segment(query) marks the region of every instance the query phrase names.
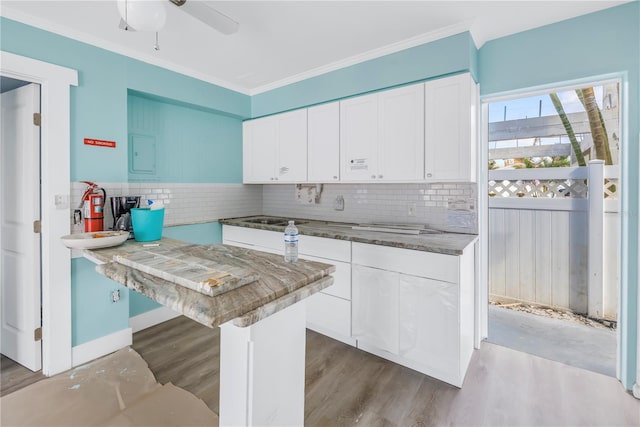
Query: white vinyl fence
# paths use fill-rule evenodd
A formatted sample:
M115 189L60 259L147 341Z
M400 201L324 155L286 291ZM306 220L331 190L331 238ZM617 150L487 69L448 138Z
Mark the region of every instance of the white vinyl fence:
M498 300L531 302L570 310L597 318L617 319L617 278L619 235L619 222L617 192L619 170L617 166L604 166L602 161L594 160L586 167L562 168L545 168L489 171L489 290L492 299Z

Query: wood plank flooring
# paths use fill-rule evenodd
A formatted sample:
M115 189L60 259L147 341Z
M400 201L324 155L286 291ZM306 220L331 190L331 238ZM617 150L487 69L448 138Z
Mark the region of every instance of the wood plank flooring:
M0 397L6 395L23 388L40 380L46 378L40 371L36 372L35 373L3 355L0 355L0 370L1 374L0 383Z
M308 330L307 336L305 422L306 426L438 426L442 425L489 426L640 426L640 400L635 399L613 378L486 343L474 354L463 388L459 389ZM208 329L182 316L135 334L133 347L146 361L160 383L170 382L191 392L203 400L214 412L218 413L219 345L219 329ZM4 384L5 373L3 368L2 379Z

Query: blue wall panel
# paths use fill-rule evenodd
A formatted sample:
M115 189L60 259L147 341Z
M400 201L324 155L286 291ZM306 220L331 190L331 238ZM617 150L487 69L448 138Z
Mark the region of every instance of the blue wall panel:
M76 346L110 334L128 327L129 309L129 294L126 288L107 278L96 273L95 270L96 264L83 258L72 259L72 268L73 272L71 284L72 306L72 345ZM111 293L115 290L120 290L120 302L114 303L111 299Z
M141 174L129 172L129 182L141 182L145 181L175 183L242 183L242 121L237 118L218 114L210 110L199 109L165 100L143 96L137 93L129 94L128 105L128 129L129 135L135 134L149 136L155 139L156 167L156 174Z

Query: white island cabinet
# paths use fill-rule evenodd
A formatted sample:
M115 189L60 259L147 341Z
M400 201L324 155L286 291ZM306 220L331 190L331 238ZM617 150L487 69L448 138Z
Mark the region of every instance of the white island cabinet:
M474 289L473 277L474 265L473 245L468 246L462 255L456 256L359 243L352 243L352 290L352 332L359 348L459 387L461 387L473 349Z
M336 269L334 275L334 284L313 295L306 299L307 315L307 328L348 344L355 345L355 341L351 336L351 242L305 235L299 235L299 258L312 261L316 261L334 265ZM284 251L283 234L278 232L256 229L223 225L223 243L283 255Z
M305 182L307 178L307 109L303 109L243 122L243 183L286 183Z

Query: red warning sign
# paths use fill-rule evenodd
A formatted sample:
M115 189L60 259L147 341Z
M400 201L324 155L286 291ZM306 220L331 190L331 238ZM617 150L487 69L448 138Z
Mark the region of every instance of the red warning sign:
M116 142L114 141L101 140L89 138L84 138L84 144L87 145L104 147L111 148L115 148L116 146Z

